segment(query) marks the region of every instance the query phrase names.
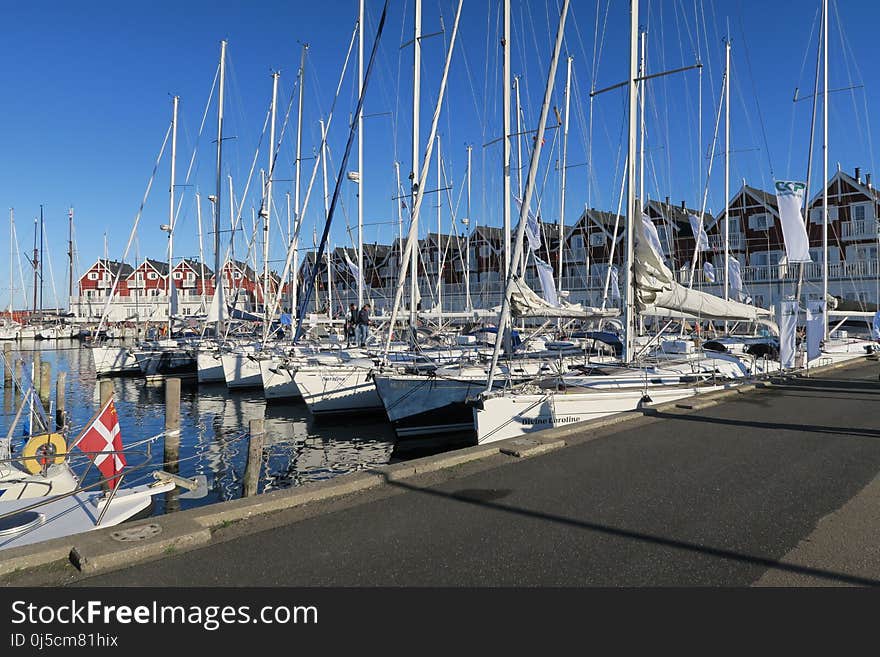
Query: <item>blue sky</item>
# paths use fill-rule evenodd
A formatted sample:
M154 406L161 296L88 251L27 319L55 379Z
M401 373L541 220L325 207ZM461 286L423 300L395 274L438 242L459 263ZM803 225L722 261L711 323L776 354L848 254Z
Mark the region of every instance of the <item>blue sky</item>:
M43 204L49 248L60 297L66 289L66 218L69 205L75 208L78 273L103 253L106 232L111 257L120 258L170 120L172 93L181 97L177 170L181 185L195 145L199 148L189 186L177 190L184 195L175 243L176 256L198 256L194 191L202 193L205 231L211 222L207 195L213 193L215 109L211 106L204 135L196 137L216 69L221 38L229 39L229 70L224 175L232 175L237 197L242 193L271 97L271 70L281 70L279 127L293 87L302 41L310 44L303 129L305 158L319 143L318 120L328 112L357 15L357 0L330 0L320 3L198 1L150 3L58 2L6 3L0 25L0 153L0 197L5 208L14 208L20 253L31 249L34 218ZM647 96L646 193L699 206L724 64L722 38L729 28L732 45L732 192L743 179L768 189L773 177L805 179L810 101L792 102L795 86L803 96L812 92L819 0L765 3L757 0L641 0L641 22L648 29L648 71L653 72L704 62L702 76L694 71L652 81ZM569 139L566 223L574 222L584 205L615 209L622 163L625 94L617 90L589 100L589 90L623 81L628 67L628 3L620 0L572 1L563 53L573 56L573 87ZM467 144L473 145L472 218L476 224L500 225L500 144L483 146L501 134L500 1L466 0L439 131L445 170L452 190L442 198L443 231L466 213L463 193ZM365 241L389 242L397 235L394 162L400 160L403 182L410 171L411 49L400 46L412 37L412 2L392 1L366 106L364 171ZM829 166L874 171L873 127L866 118L878 105L878 93L871 65L880 8L871 3L836 0L831 6L830 87L865 86L831 96ZM513 0L512 68L520 76L524 129L536 127L560 0ZM446 32L423 43L421 151L427 135L455 9L454 0L425 0L422 33ZM158 226L168 219L169 152L165 151L135 241L138 255L164 258L166 241ZM356 99L356 58L344 79L330 136L332 191ZM542 217L554 220L559 214L558 143L549 132L538 178ZM347 227L356 224L355 185L345 180L331 240L334 246L350 245ZM293 115L276 169L275 206L285 213L285 192L292 191ZM0 304L8 304L8 225L0 220ZM309 246L322 209L319 171L301 237ZM716 160L709 190L709 209L723 208L722 161ZM368 0L365 51L368 58L382 5L381 0ZM436 230L436 194L423 205L423 223ZM565 61L561 61L552 102L562 110ZM253 183L244 210L248 226L259 186ZM47 266L44 298L49 306L54 300ZM277 268L284 252L278 239L271 250ZM257 167L268 166L264 140ZM702 86L702 136L697 131ZM304 188L313 163L304 161ZM437 187L433 164L427 189ZM531 138L522 140L526 161ZM347 169L356 170L356 150Z

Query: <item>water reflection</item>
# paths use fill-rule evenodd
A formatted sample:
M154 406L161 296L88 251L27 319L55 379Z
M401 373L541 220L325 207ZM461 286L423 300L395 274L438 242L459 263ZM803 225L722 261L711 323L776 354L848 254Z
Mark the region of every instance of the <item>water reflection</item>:
M248 451L248 426L251 419L264 419L265 427L259 492L291 487L390 462L394 442L392 428L382 417L357 418L355 422L315 424L304 404L267 404L260 392L231 392L224 385L204 386L183 386L181 393L181 432L178 441L158 439L152 446L149 463L155 468L163 468L186 477L205 475L209 485L208 496L196 500L173 495L152 511L157 514L241 497ZM14 356L30 362L37 349L43 362L52 362L53 384L58 371L67 371L66 400L74 437L96 412L100 402L100 381L95 376L91 350L73 343L52 342L24 343ZM124 442L128 444L162 433L164 426L164 386L146 386L140 378L111 378L112 384ZM0 421L0 429L4 436L13 417L5 411ZM139 483L149 476L134 472L127 483ZM4 409L12 404L8 391L4 390Z

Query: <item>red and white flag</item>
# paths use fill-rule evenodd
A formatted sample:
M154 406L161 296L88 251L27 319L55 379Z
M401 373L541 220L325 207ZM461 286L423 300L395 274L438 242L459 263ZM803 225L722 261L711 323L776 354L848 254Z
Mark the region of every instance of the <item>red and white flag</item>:
M104 477L108 479L108 483L111 488L115 488L119 482L117 475L121 473L126 464L125 456L122 452L123 447L119 422L114 403L111 397L93 420L90 425L86 427L75 443L82 451L87 453Z

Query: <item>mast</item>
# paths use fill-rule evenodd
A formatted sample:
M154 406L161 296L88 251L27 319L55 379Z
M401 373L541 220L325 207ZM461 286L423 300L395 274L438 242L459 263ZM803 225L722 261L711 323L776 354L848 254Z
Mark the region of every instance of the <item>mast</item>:
M727 73L725 81L725 160L724 183L725 212L724 231L724 299L729 300L729 176L730 144L730 82L731 78L730 63L730 40L729 35L725 41L726 69Z
M74 210L71 206L68 213L69 225L68 254L69 262L69 269L68 276L69 280L68 291L68 300L73 296L74 257L73 242L73 222Z
M564 229L565 211L567 151L569 124L570 92L570 85L573 56L568 56L566 77L564 119L562 151L561 172L560 214L558 232L558 258L557 281L557 290L559 294L562 290Z
M521 200L523 195L522 178L522 170L523 166L522 159L522 127L521 122L522 114L520 101L519 76L514 76L513 86L515 97L515 105L517 145L517 187L516 194ZM526 254L525 249L516 264L519 268L518 271L524 272L524 262ZM507 232L507 239L510 240L510 229Z
M510 167L511 158L510 147L511 78L510 61L510 15L511 11L510 0L504 0L503 9L503 33L502 42L503 68L502 77L503 99L502 155L503 163L503 200L504 266L503 274L507 278L511 269L510 251L511 245L511 206L510 202L511 192Z
M437 229L437 294L438 324L442 316L442 254L441 221L441 216L442 196L440 191L441 187L441 169L442 165L441 154L441 144L440 135L436 135L437 157Z
M644 189L645 185L644 174L645 146L645 109L646 81L642 80L639 84L639 128L640 132L639 141L639 191L638 196L640 204L644 205ZM640 46L639 75L640 78L646 76L645 65L646 31L642 29L639 35Z
M9 214L10 218L9 226L10 236L10 244L9 267L10 271L9 275L10 287L9 305L10 321L13 317L12 313L14 305L14 261L15 257L14 240L14 208L10 208Z
M638 44L639 0L630 0L631 11L630 32L630 73L628 82L629 92L628 115L627 199L628 226L626 233L626 242L625 265L626 270L625 289L625 347L624 354L626 361L630 361L634 352L633 346L635 309L632 264L633 266L634 233L636 222L640 220L640 213L636 197L636 148L637 110Z
M411 221L415 219L414 211L417 198L420 192L419 187L418 173L420 169L419 146L420 73L421 61L421 0L414 0L413 77L412 122L412 138L411 142L412 154L412 166L410 175L411 185L411 195L410 199ZM410 327L415 330L417 322L417 307L418 279L417 275L418 257L418 249L413 248L411 252L410 272L411 278L410 303Z
M221 44L217 124L216 176L215 197L213 206L214 224L214 262L215 284L214 295L220 294L220 300L224 299L222 290L223 282L220 252L221 202L222 184L222 163L223 121L225 81L225 61L227 41L223 40ZM218 307L218 319L215 326L215 337L219 337L222 333L223 322L222 318L225 313L225 308ZM230 209L232 206L232 197L230 193Z
M359 274L357 283L358 301L358 309L362 307L364 302L363 295L363 206L363 182L364 178L363 155L363 110L362 105L357 117L358 157L358 214L357 237L358 241L357 258L357 265ZM358 89L359 97L363 96L364 74L364 0L359 0L359 33L358 56L358 73L359 85Z
M298 74L299 79L296 145L294 187L294 225L292 243L293 261L291 271L293 281L291 285L291 309L292 321L295 321L298 299L299 268L298 259L298 239L301 221L300 194L301 160L301 151L303 112L304 75L306 56L310 44L305 43L302 47L300 64ZM296 333L295 326L292 326L291 337Z
M171 138L172 142L169 193L168 254L168 284L167 288L168 296L168 338L172 338L173 314L176 309L174 301L175 296L173 253L173 240L175 217L175 191L176 169L177 127L177 121L179 105L179 96L173 96L172 134Z
M395 198L398 218L398 241L400 249L398 264L399 265L398 272L402 271L402 262L404 250L403 233L402 202L400 199ZM394 164L396 176L397 188L397 194L400 195L401 186L400 183L400 163L396 160ZM402 285L403 283L398 273L398 286Z
M471 215L471 163L472 145L467 145L467 193L466 204L467 214L464 221L466 232L465 292L466 294L466 310L470 311L472 307L470 293L470 255Z
M263 315L264 341L268 336L270 318L268 316L268 300L270 287L269 250L270 227L272 210L272 181L274 173L276 114L278 83L280 75L277 71L272 73L273 86L272 95L270 126L269 162L267 176L264 187L264 202L260 213L263 220L263 255L264 261L263 270Z
M322 148L321 158L323 187L324 216L325 222L329 214L329 198L327 168L327 158L326 127L322 118L319 122L322 139L321 149ZM327 256L327 279L328 301L328 318L332 320L333 315L332 306L332 282L333 274L331 249L328 249ZM360 269L359 276L358 287L360 288Z
M827 304L828 294L828 95L829 91L828 86L828 0L823 0L823 31L824 35L823 48L823 139L823 194L822 209L823 213L822 234L823 256L822 278L823 288L823 303ZM828 335L827 311L823 325L823 339L827 341Z
M531 152L529 170L519 215L519 219L512 257L512 262L516 261L523 252L523 241L529 206L534 190L545 131L546 124L564 32L564 28L570 0L563 0L557 31L543 98L535 141L535 145ZM505 289L492 358L488 371L487 391L492 391L496 368L510 317L511 301L511 294L516 283L516 277L512 269L507 271ZM506 6L510 0L505 0Z
M202 219L201 200L200 193L196 192L195 196L196 200L198 237L199 246L200 278L202 287L201 291L202 303L201 301L202 310L199 312L203 312L206 307L204 296L204 286L205 274L202 223Z
M34 224L34 237L33 258L32 262L33 270L33 303L32 310L36 315L38 290L37 283L39 263L39 260L37 244L37 233L39 225L39 219L35 217Z

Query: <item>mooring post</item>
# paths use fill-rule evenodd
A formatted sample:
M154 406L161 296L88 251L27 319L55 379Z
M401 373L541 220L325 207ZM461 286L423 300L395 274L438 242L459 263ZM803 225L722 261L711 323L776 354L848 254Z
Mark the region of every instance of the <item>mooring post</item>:
M40 390L41 356L40 351L36 350L33 353L33 368L30 374L31 382L38 396L42 399L42 391Z
M108 400L112 398L114 393L114 385L112 380L102 379L100 382L100 403L101 409L106 404Z
M3 344L4 358L4 388L12 388L13 372L12 345L7 342Z
M262 463L262 453L265 434L265 424L263 419L253 419L249 421L249 447L246 468L244 478L242 496L247 497L255 495L258 490L259 481Z
M173 474L177 474L179 470L180 436L180 406L181 380L177 378L167 378L165 382L165 428L163 458L163 469ZM180 510L179 493L176 489L165 493L165 514Z
M48 409L51 398L51 363L43 362L41 364L39 375L40 380L39 391L41 401L48 414Z
M64 427L66 423L65 411L66 409L66 400L65 393L67 372L63 371L59 371L57 375L56 384L56 426L59 430Z
M18 393L19 391L23 391L22 381L24 364L21 358L15 360L15 368L14 379L16 384L14 389L14 393ZM17 394L13 394L13 401L17 400ZM12 405L16 405L15 403ZM22 396L23 399L23 393Z

